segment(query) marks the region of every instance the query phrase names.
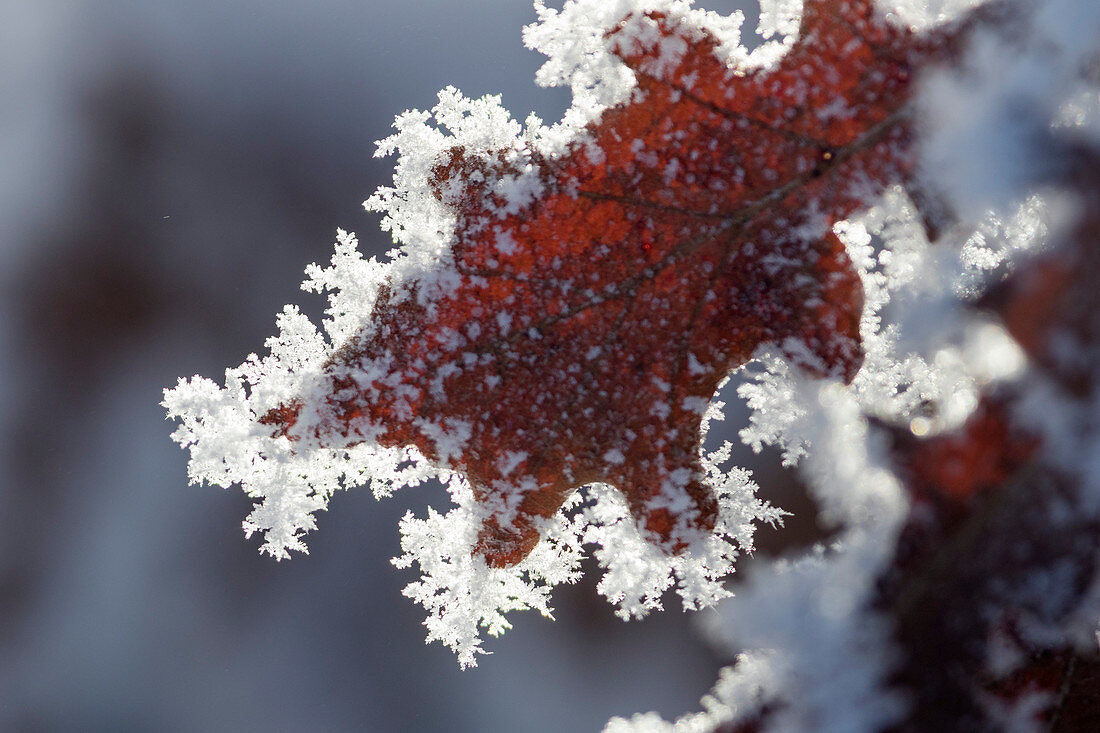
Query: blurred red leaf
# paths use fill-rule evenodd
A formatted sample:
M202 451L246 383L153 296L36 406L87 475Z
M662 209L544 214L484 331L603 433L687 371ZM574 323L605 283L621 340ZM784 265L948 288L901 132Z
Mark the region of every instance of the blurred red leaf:
M986 396L963 426L956 431L926 439L899 434L895 449L907 477L907 484L916 499L945 499L964 502L972 500L985 491L998 487L1031 459L1039 447L1039 439L1012 425L1006 406Z

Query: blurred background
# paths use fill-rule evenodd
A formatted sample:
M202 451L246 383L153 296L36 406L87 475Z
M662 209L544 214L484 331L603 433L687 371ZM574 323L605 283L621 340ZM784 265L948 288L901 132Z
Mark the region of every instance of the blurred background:
M240 529L250 503L240 490L187 486L185 453L169 439L160 392L182 375L220 376L262 346L283 303L294 302L316 318L325 303L298 290L307 263L328 261L337 226L356 231L367 254L382 254L391 244L359 203L391 176L392 160L373 159L374 141L388 135L395 113L434 105L436 91L451 83L470 96L499 92L518 120L532 110L552 121L568 106L568 91L540 89L532 79L543 58L521 46L520 28L536 17L528 1L234 0L0 0L0 312L0 731L598 731L609 717L656 709L668 718L695 708L726 659L708 646L676 602L643 622L622 623L594 590L596 577L556 593L557 622L522 613L476 670L460 672L451 651L423 643L422 612L399 593L414 576L388 564L398 552L397 520L404 511L447 506L439 489L407 490L380 504L365 490L337 495L309 541L311 554L280 563L259 555ZM769 457L748 458L771 497L799 514L786 538L762 530L762 552L814 531L812 514ZM736 406L720 438L732 435L744 418ZM707 6L726 12L743 3L732 0Z

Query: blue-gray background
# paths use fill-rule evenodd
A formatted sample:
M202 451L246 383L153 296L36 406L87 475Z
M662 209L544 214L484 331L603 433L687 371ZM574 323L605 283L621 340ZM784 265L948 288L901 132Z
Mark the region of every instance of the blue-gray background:
M309 541L312 554L281 563L260 556L239 529L250 504L240 491L187 486L185 453L170 442L159 393L179 376L219 374L262 346L283 303L298 302L316 316L323 302L298 290L305 264L328 261L336 227L356 230L366 251L381 254L390 242L359 204L390 175L392 160L373 160L374 145L402 109L431 107L437 90L451 83L472 96L498 91L519 120L532 109L551 121L568 105L567 91L538 89L532 78L543 57L523 48L519 28L535 18L526 0L382 2L378 0L191 0L2 0L0 52L0 731L597 731L609 717L656 709L669 717L695 708L726 658L703 641L676 603L645 621L622 624L594 591L594 578L556 593L557 623L523 613L476 670L461 672L448 649L423 644L422 612L399 593L412 576L388 565L398 550L397 517L446 502L438 489L407 490L380 504L363 490L337 495ZM765 461L757 471L772 492L783 481ZM729 0L709 6L726 11L742 3Z

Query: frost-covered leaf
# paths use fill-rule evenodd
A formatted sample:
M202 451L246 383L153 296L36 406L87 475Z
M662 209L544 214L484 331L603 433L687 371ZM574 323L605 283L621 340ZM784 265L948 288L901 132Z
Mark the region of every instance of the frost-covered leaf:
M605 51L636 82L628 98L604 110L562 146L549 148L509 119L492 100L470 101L448 90L433 114L450 139L417 115L405 116L387 149L401 150L397 178L410 188L385 190L374 201L400 239L413 238L414 214L441 222L438 258L392 273L364 327L335 352L309 394L270 413L263 420L305 446L341 447L366 440L389 446L415 445L430 461L466 475L485 516L477 550L495 567L521 562L539 540L539 528L579 485L600 481L621 490L646 539L666 551L680 551L713 529L719 510L699 460L700 421L719 381L768 343L810 373L852 378L860 363L861 284L843 245L830 229L885 185L911 176L907 108L913 71L940 53L946 37L924 38L879 16L869 0L819 0L806 3L796 42L773 67L731 66L720 40L672 5L626 13L600 35Z
M429 610L428 635L453 647L467 666L481 650L480 631L503 632L509 611L533 608L549 615L549 588L574 579L585 543L607 570L599 589L629 618L659 607L663 591L675 588L688 608L707 605L728 594L721 583L739 552L751 549L754 525L782 515L757 499L747 474L723 466L729 450L704 456L701 445L713 393L730 371L761 354L772 386L760 392L761 405L782 406L751 426L756 443L779 442L795 457L813 442L843 443L848 434L825 432L804 400L832 401L844 424L862 435L861 410L902 380L888 330L876 331L886 281L904 281L909 259L878 266L847 219L894 183L914 184L910 103L915 71L954 52L958 25L920 34L881 15L870 0L810 0L769 5L763 21L773 40L750 55L738 46L739 21L697 11L681 0L582 0L557 11L538 6L541 23L526 30L528 43L551 54L540 81L571 84L576 100L562 122L549 128L533 117L520 126L493 96L473 100L447 88L433 112L406 112L378 152L399 154L392 187L381 189L367 202L399 245L384 264L360 257L352 236L342 233L330 268L311 267L305 288L330 293L324 335L293 309L284 314L269 354L227 372L224 389L198 376L165 394L169 414L183 420L175 438L192 452L191 479L242 487L259 502L244 527L264 534L264 550L278 557L304 548L302 537L337 488L369 483L379 497L434 476L445 480L457 507L403 520L402 568L417 564L424 577L406 591ZM888 476L860 475L861 459L839 464L817 461L832 482L824 501L847 519L897 507ZM855 381L859 398L808 382L805 375ZM868 332L874 334L875 376L857 377ZM856 487L854 500L841 496L845 480Z

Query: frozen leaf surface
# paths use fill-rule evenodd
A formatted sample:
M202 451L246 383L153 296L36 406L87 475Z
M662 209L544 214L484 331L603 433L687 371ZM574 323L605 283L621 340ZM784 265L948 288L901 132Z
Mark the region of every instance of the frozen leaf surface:
M367 324L329 359L315 396L281 406L262 419L293 439L337 447L367 440L390 446L414 445L431 460L466 475L486 513L476 549L494 566L512 566L538 543L540 527L579 485L599 481L619 488L646 538L669 551L678 552L712 529L718 511L699 459L701 418L719 381L768 343L814 374L852 378L862 359L859 337L862 292L859 277L831 228L885 184L910 177L905 111L912 72L939 48L878 16L870 0L821 0L807 3L796 43L772 69L731 66L714 35L665 11L634 12L604 34L611 51L637 79L630 99L606 110L560 150L547 152L523 137L496 148L491 134L447 147L432 161L426 177L430 193L455 222L444 265L386 283ZM454 122L469 126L473 111Z
M914 72L952 52L958 25L920 34L886 20L869 0L815 0L765 17L768 33L786 35L749 54L738 44L739 18L719 19L678 0L582 0L557 11L536 5L541 19L524 33L528 44L550 55L539 80L573 86L574 105L557 125L515 122L493 96L473 101L448 88L432 112L406 112L378 152L399 154L392 188L381 188L369 202L399 245L385 264L360 257L353 237L342 233L330 268L310 267L306 288L330 293L323 333L292 308L283 313L268 355L227 371L224 388L197 376L166 393L165 406L182 424L173 437L191 451L191 479L226 486L239 482L258 503L244 527L265 537L264 550L280 558L305 547L301 539L336 488L369 483L378 496L442 476L457 507L403 520L401 567L418 564L423 577L405 591L429 610L428 634L456 649L465 667L480 650L480 629L498 634L509 626L503 614L528 607L550 614L549 587L574 580L586 543L607 572L599 587L625 617L645 614L673 587L689 608L727 596L721 581L760 523L782 515L757 499L747 474L728 468L729 447L705 456L700 448L717 386L732 370L761 353L782 354L792 372L851 381L865 358L860 332L872 303L838 233L842 222L893 183L906 184L918 206L925 200L914 180L909 111Z

